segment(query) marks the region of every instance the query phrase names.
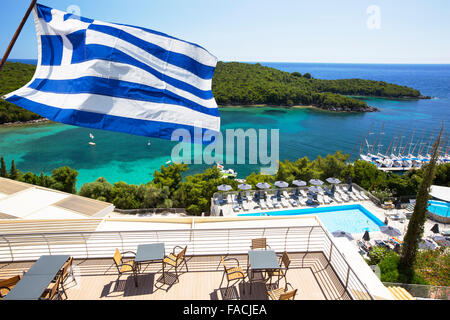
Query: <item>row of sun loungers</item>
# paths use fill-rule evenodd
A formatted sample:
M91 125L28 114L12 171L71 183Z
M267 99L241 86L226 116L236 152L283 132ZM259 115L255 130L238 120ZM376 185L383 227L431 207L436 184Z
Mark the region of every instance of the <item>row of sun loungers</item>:
M226 201L222 198L220 194L218 199L220 204L228 203L232 205L233 211L238 212L242 210L247 211L251 209L250 204L253 202L259 205L262 210L295 207L311 205L325 205L333 203L343 203L353 201L360 201L369 200L369 198L364 192L360 192L354 189L352 191L344 190L341 186L337 186L333 195L327 188L326 192L322 192L318 194L313 199L311 195L308 195L304 189L298 189L292 193L288 193L285 189L282 193L279 189L276 194L270 197L265 191L260 197L252 197L251 193L248 190L244 195L237 197L236 194L228 194Z

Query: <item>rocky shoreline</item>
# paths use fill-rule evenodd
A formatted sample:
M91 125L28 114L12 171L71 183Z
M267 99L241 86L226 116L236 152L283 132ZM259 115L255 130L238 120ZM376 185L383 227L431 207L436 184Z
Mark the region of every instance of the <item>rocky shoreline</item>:
M0 126L14 126L31 125L35 124L48 123L52 121L46 118L39 118L41 119L37 119L26 121L19 121L6 123L0 124Z

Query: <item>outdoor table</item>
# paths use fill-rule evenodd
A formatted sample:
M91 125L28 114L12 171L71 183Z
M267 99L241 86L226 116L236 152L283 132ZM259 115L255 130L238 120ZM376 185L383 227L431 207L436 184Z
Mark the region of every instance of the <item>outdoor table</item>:
M26 273L13 289L8 293L4 300L38 300L61 269L70 257L67 255L45 255L40 257Z
M275 251L271 250L249 250L248 253L249 265L249 269L251 269L251 277L249 274L250 286L250 293L252 288L253 272L258 271L266 271L271 270L282 269L278 261Z
M164 265L163 261L165 256L165 248L164 243L156 243L152 244L144 244L138 245L135 260L136 265L137 263L137 269L140 271L141 264L145 263L149 263L162 262L162 271L164 276Z

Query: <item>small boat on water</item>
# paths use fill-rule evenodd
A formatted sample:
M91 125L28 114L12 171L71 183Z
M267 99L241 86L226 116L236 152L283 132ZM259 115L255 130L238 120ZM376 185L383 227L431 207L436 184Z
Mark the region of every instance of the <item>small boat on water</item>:
M94 142L89 142L88 144L92 146L95 146L97 144Z
M92 146L95 146L96 144L96 143L92 141L91 140L88 144ZM89 135L92 140L94 139L94 136L91 132Z
M224 178L236 178L237 176L237 172L234 170L230 168L231 169L225 169L223 165L217 164L216 164L218 169L220 170L221 177Z

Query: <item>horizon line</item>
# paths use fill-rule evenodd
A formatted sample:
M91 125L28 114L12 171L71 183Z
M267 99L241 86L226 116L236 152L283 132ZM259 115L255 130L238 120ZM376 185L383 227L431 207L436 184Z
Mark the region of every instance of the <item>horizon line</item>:
M383 64L390 65L450 65L450 61L448 62L344 62L346 61L339 62L335 61L331 62L323 61L289 61L257 60L252 61L244 60L236 60L218 59L218 61L227 62L251 63L286 63L309 64L351 64L360 65L364 64L383 65ZM6 60L39 60L36 58L9 58Z

